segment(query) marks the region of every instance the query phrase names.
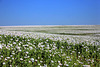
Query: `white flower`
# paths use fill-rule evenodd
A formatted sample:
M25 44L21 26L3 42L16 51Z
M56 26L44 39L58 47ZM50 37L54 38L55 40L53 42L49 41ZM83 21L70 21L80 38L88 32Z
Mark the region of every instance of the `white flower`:
M40 59L40 57L37 58Z
M65 54L65 53L61 55L63 56L67 55Z
M7 60L5 57L5 62Z
M51 60L52 63L55 63L53 62L55 61Z
M18 50L21 51L23 50Z
M92 59L92 64L94 61L94 59Z
M61 67L59 65L56 67Z
M36 59L35 61L37 61Z
M40 65L39 63L38 65Z
M7 57L7 59L10 59L10 57Z
M79 54L81 53L79 52L78 52Z
M79 56L78 56L79 58L81 57Z
M70 58L68 55L66 58Z
M45 65L44 63L44 67L47 67L46 63Z
M16 42L13 42L13 44L16 44Z
M21 57L20 60L23 60Z
M15 53L11 53L14 55L15 55Z
M3 57L2 55L1 58Z
M30 52L25 52L28 54Z
M70 65L66 64L64 65L68 66Z
M5 63L6 62L3 62L3 66Z
M72 51L72 53L75 53L75 51Z
M49 49L49 47L45 47L48 49Z
M14 59L13 57L12 59Z
M22 45L26 47L29 45Z
M53 51L49 50L50 53Z
M2 49L2 45L0 43L0 49Z
M83 67L90 67L90 65L83 65Z
M12 55L9 56L12 57Z
M21 43L18 44L21 45Z
M44 61L39 61L42 63Z
M59 63L60 66L63 64Z
M9 66L12 67L12 65Z
M29 47L31 51L32 49L34 48L30 46Z
M20 47L18 47L16 48L20 50Z
M30 60L29 63L31 62Z
M9 60L10 62L12 61L10 60Z
M77 65L75 62L74 65Z
M34 58L31 58L31 61L34 62Z
M45 45L41 45L42 49Z
M60 61L57 62L60 63Z

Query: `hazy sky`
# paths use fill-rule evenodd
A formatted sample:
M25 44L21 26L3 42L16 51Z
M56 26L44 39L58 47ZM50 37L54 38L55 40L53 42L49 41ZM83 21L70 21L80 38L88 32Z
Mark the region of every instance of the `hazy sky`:
M100 0L0 0L0 26L2 26L7 25L5 26L14 25L96 25L100 24Z

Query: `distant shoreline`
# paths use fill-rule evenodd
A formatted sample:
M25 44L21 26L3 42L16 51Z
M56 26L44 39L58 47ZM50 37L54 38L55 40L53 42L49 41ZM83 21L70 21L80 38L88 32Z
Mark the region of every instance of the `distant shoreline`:
M13 25L15 26L0 26L1 27L37 27L46 26L44 27L51 26L100 26L98 25L15 25L17 26Z

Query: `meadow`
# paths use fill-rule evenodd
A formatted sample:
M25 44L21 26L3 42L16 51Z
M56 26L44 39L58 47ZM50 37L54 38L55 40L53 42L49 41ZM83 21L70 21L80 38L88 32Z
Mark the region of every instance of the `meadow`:
M99 67L100 65L100 25L82 25L66 26L54 26L50 25L52 26L4 26L0 27L0 67L37 67L90 67Z

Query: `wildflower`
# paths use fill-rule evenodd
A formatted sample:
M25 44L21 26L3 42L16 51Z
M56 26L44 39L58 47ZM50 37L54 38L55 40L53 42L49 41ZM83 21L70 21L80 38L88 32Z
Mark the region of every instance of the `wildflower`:
M5 65L5 62L3 62L3 65Z
M14 55L15 55L15 53L11 53Z
M30 52L25 52L28 54Z
M26 47L29 45L22 45Z
M94 61L94 59L92 59L92 64Z
M21 52L23 50L18 50Z
M10 55L11 58L13 55Z
M79 54L81 53L79 52L78 52Z
M16 42L13 42L13 44L16 44Z
M10 59L10 57L7 57L7 59Z
M75 53L75 51L72 51L72 53Z
M10 60L9 60L10 62L12 61Z
M55 63L53 62L55 61L51 60L52 63Z
M3 58L3 56L0 57Z
M30 60L29 63L31 62Z
M13 58L12 58L13 60L15 59Z
M18 44L21 45L21 43Z
M35 61L37 61L36 59Z
M80 64L82 64L84 63L79 61Z
M66 64L64 65L68 66L70 65Z
M60 66L63 64L59 63Z
M39 61L42 63L44 61Z
M44 63L44 67L47 67L46 63L45 65Z
M60 61L57 62L60 63Z
M2 45L0 43L0 49L2 49Z
M68 55L66 58L70 58Z
M29 45L29 49L32 50L34 48L30 46Z
M20 60L23 60L21 57Z
M90 65L83 65L83 67L90 67Z
M75 62L74 65L77 65Z
M7 60L5 57L5 62Z
M31 58L31 61L34 62L34 58Z
M61 67L59 65L56 67Z
M40 59L40 57L37 58Z
M9 66L12 67L12 65Z
M18 47L16 48L20 50L20 47Z
M38 65L40 65L39 63Z
M49 49L49 47L45 47L48 49Z
M81 57L79 56L78 56L79 58Z
M49 50L50 53L53 51Z

